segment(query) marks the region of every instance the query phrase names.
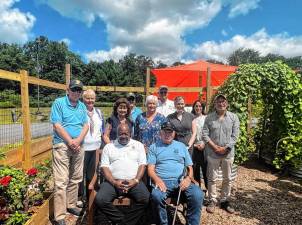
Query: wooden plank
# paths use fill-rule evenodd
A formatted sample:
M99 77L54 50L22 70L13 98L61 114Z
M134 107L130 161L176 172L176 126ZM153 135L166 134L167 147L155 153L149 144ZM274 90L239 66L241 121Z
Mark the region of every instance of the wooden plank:
M19 81L20 83L21 79L20 75L19 73L11 72L3 70L0 69L0 78L5 79Z
M49 137L38 139L40 140L34 141L32 142L31 147L31 156L33 157L45 152L46 152L52 149L52 136L49 136Z
M144 92L145 90L145 88L143 87L129 87L113 86L84 86L84 90L91 89L95 91L101 91L106 92L104 91L111 92Z
M65 75L66 87L68 87L71 79L71 69L70 64L65 64Z
M53 193L48 199L44 201L44 203L40 206L38 210L25 224L26 225L45 225L49 223L50 222L49 217L52 216L53 212Z
M5 153L5 158L1 160L0 161L0 165L4 165L15 166L20 163L22 162L23 154L23 146L19 146L18 148L11 150Z
M54 82L41 79L35 77L29 76L28 79L28 83L38 85L52 88L57 89L66 90L66 85L64 84L62 84Z
M23 133L23 138L24 144L23 142L24 158L24 168L27 169L31 167L31 156L30 152L31 142L31 126L30 117L29 100L28 79L28 75L27 71L23 70L20 71L21 79L21 92L22 112Z
M52 153L52 149L50 149L40 154L33 157L32 159L32 163L35 165L41 162L42 162L47 159L51 159Z

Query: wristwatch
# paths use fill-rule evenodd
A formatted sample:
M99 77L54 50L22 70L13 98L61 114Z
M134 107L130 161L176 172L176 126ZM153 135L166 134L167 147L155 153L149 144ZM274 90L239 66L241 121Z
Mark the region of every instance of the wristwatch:
M132 179L138 184L139 182L140 181L136 178Z

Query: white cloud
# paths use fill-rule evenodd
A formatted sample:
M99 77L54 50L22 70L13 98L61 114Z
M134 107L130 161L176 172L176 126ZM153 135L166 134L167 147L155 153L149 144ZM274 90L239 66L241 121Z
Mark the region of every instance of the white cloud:
M13 8L12 7L15 3L19 1L20 0L0 0L0 42L11 43L15 43L22 44L29 40L31 30L34 24L36 19L35 18L32 14L20 12L19 9Z
M70 46L71 42L71 40L67 38L64 38L60 40L60 42L64 42L67 46Z
M256 9L260 0L160 0L63 0L36 0L41 3L46 4L56 10L63 16L75 19L87 24L87 26L91 26L98 17L105 22L108 36L107 38L112 49L108 53L115 52L114 48L128 49L128 51L149 56L156 60L160 60L166 63L170 63L181 60L183 56L187 54L189 47L185 42L183 37L190 32L196 29L200 29L207 26L223 7L229 8L229 17L233 17L246 14L251 10ZM103 57L106 51L99 51ZM228 33L224 32L221 34L225 35ZM90 53L93 55L98 51Z
M193 55L197 58L213 59L225 62L230 54L239 48L250 48L256 50L263 56L267 55L268 53L272 53L282 55L286 57L291 57L298 56L302 55L302 36L294 36L290 37L287 33L282 33L274 35L269 35L264 28L263 28L258 31L250 36L238 35L233 36L231 39L223 42L207 41L195 46L192 50Z
M120 46L113 48L109 51L102 51L104 50L99 51L95 51L85 54L85 56L88 60L89 61L101 62L112 59L113 60L117 62L118 60L122 58L129 53L129 49L126 47L118 47Z
M195 29L204 27L208 25L221 9L222 5L220 0L207 1L203 0L164 0L114 0L67 0L63 1L59 0L39 0L40 3L46 4L58 11L61 15L79 20L90 26L94 21L98 17L104 21L107 27L107 31L109 44L112 48L119 47L123 49L128 48L129 52L133 52L151 57L155 59L160 59L164 62L169 63L180 60L186 52L188 48L183 39L185 34Z
M221 32L221 33L223 36L227 36L229 34L223 29Z
M259 4L260 0L228 0L230 1L225 1L230 3L230 11L228 15L231 18L233 18L239 15L244 15L248 14L250 10L253 10L259 7Z

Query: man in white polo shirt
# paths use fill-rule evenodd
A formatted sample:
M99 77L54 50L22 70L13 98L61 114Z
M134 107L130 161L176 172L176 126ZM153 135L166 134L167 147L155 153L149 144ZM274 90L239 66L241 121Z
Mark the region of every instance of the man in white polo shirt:
M168 86L164 85L161 85L158 92L158 103L156 111L162 114L166 117L170 114L174 113L176 110L175 111L174 101L172 101L167 98L168 96Z
M105 179L105 180L101 185L96 197L96 204L101 211L105 214L110 221L116 224L131 225L135 225L143 215L146 208L147 208L149 201L149 193L145 185L141 180L144 174L146 165L146 156L144 146L143 144L130 138L131 132L127 124L120 124L118 127L118 138L113 142L108 144L104 147L101 159L101 166ZM126 215L111 203L117 196L127 196L134 200L133 204L127 211L127 215Z

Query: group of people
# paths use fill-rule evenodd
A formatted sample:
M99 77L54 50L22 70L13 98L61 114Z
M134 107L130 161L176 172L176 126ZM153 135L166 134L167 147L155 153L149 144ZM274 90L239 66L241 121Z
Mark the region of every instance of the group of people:
M82 210L77 204L79 194L87 198L88 192L87 188L97 167L96 162L96 154L101 154L100 166L104 180L100 185L95 201L97 207L115 224L133 225L142 224L141 219L150 204L152 208L154 223L164 225L168 224L168 218L166 208L166 199L181 193L187 204L187 225L200 225L201 212L204 196L201 186L201 170L208 195L209 201L206 212L213 213L217 204L216 181L219 168L223 171L222 193L220 199L220 206L230 213L234 212L229 200L231 189L231 170L234 159L234 147L239 134L239 121L237 115L227 111L228 103L225 95L218 94L214 100L214 111L205 116L205 105L199 100L195 101L190 112L185 111L185 99L179 95L172 101L168 99L168 86L159 87L158 97L154 95L147 96L145 103L146 111L144 112L136 106L136 98L133 93L129 93L126 98L120 98L114 103L112 115L105 121L102 112L94 106L96 98L95 92L90 89L83 91L83 83L78 80L72 80L69 85L66 96L56 99L52 106L50 119L54 129L53 148L53 169L55 186L54 197L54 215L55 223L59 225L66 225L65 218L67 212L80 217ZM129 196L133 201L132 205L126 214L113 205L113 200L120 196ZM83 102L79 101L82 95Z

